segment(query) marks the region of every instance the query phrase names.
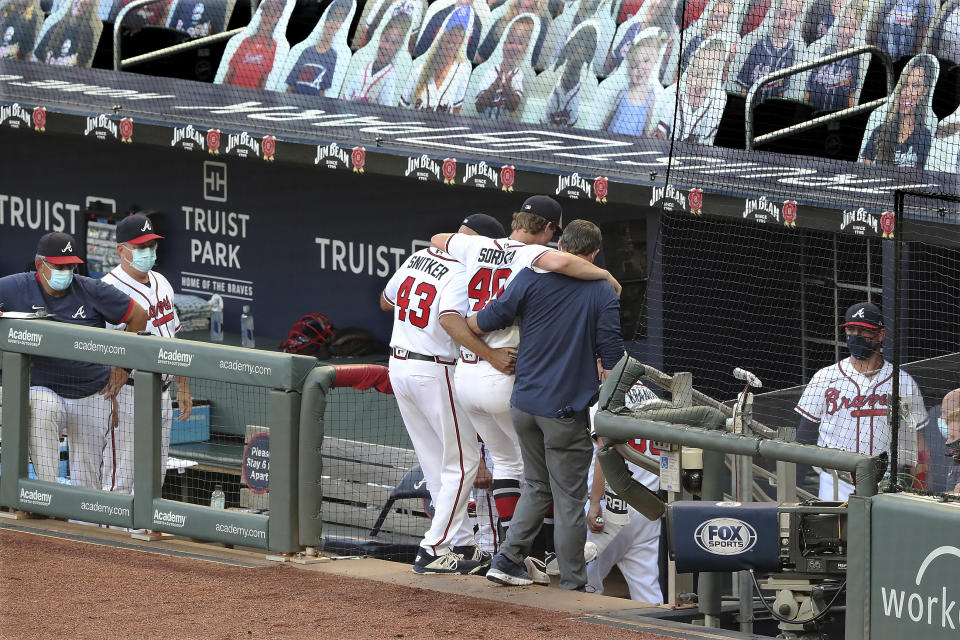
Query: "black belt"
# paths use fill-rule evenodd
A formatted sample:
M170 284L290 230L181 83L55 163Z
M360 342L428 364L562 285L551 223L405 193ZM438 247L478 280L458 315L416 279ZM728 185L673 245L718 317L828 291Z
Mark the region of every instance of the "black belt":
M417 360L433 362L445 365L452 365L456 364L456 359L449 359L438 356L431 356L393 347L392 352L393 357L400 360Z
M164 392L168 390L170 386L171 382L167 381L161 383L161 391ZM125 383L125 385L134 386L134 379L130 376Z

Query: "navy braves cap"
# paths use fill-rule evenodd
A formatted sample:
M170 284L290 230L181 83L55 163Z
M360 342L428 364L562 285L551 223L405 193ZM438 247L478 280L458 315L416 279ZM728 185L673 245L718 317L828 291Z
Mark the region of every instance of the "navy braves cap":
M84 261L76 256L77 243L75 239L69 234L61 232L51 232L42 236L38 243L36 253L44 258L48 263L55 264L80 264Z
M538 215L550 222L554 223L558 230L562 232L562 207L557 201L550 197L545 195L537 195L526 199L521 207L521 212L528 212Z
M480 213L476 213L466 217L461 224L469 228L480 235L496 239L506 237L506 233L502 224L490 215Z
M125 218L118 223L116 229L116 239L118 244L125 243L136 244L140 244L157 239L161 239L164 237L154 233L153 224L145 214L134 214Z
M884 325L881 310L875 305L868 302L862 302L853 305L848 308L845 315L844 322L840 327L853 326L858 326L876 329L883 329Z

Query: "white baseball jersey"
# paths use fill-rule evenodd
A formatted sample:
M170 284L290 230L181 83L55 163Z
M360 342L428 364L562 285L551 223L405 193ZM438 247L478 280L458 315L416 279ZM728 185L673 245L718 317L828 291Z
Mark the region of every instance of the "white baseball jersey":
M162 337L173 337L182 328L174 304L174 292L171 285L164 276L153 271L147 273L149 284L139 283L131 277L118 265L110 272L104 276L102 280L129 295L131 299L146 311L148 318L145 330ZM126 328L122 325L106 325L110 328Z
M540 245L529 245L508 238L494 239L457 233L450 236L446 244L446 251L465 266L466 294L469 299L468 316L475 315L491 301L497 298L522 269L530 267L543 255L553 250ZM518 346L519 340L519 328L515 325L496 331L487 333L482 337L486 343L494 348ZM466 359L475 358L474 354L462 348Z
M101 280L129 295L132 300L146 311L148 317L145 330L157 336L172 338L179 332L181 325L174 304L174 292L171 285L163 275L153 271L147 272L148 283L144 284L135 280L118 265ZM103 449L102 472L103 490L132 493L134 470L133 445L133 425L134 415L133 388L125 385L118 394L119 410L119 421L117 429L108 434L106 445ZM169 393L164 391L161 402L161 458L164 466L161 479L164 475L171 434L173 409ZM169 384L173 378L173 374L163 374L164 384ZM125 325L106 325L110 328L123 329Z
M819 424L818 445L875 456L889 450L891 433L887 414L889 397L892 390L893 366L885 361L879 373L870 378L858 372L854 367L850 357L820 370L812 377L795 409L802 416ZM919 387L907 371L900 371L900 390L901 404L909 413L908 423L919 431L927 422L927 414Z
M414 253L392 276L384 289L383 294L387 301L394 305L394 322L390 344L392 348L457 360L459 348L439 323L439 317L452 313L466 316L467 308L463 265L446 253L433 248L427 248Z

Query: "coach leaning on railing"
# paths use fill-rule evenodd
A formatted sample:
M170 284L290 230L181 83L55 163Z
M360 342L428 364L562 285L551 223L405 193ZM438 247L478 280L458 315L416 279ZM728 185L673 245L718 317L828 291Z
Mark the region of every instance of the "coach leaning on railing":
M99 364L37 356L33 358L30 376L31 431L28 448L39 480L55 482L59 465L59 436L65 432L69 441L71 485L99 488L101 459L106 433L116 422L116 395L127 379L126 369ZM36 314L41 309L55 321L104 328L107 323L126 324L126 331L137 332L145 328L147 316L144 310L116 288L92 278L75 275L76 265L83 262L76 254L77 241L67 233L52 232L40 237L35 256L36 273L19 273L0 278L0 314L15 312Z

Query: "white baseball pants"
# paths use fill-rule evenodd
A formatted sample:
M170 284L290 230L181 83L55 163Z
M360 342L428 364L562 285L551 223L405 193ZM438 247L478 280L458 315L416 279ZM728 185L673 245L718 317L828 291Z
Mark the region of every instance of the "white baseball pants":
M118 427L107 434L103 455L102 478L104 490L128 493L133 493L134 485L134 386L125 384L118 393L119 411ZM171 435L173 411L169 390L163 392L161 399L161 487L164 479Z
M479 462L479 455L474 427L464 417L455 399L453 366L419 360L401 360L391 356L389 367L389 375L397 402L432 497L435 511L432 522L420 545L433 555L442 555L456 546L472 546L474 542L472 528L467 518L467 505Z

